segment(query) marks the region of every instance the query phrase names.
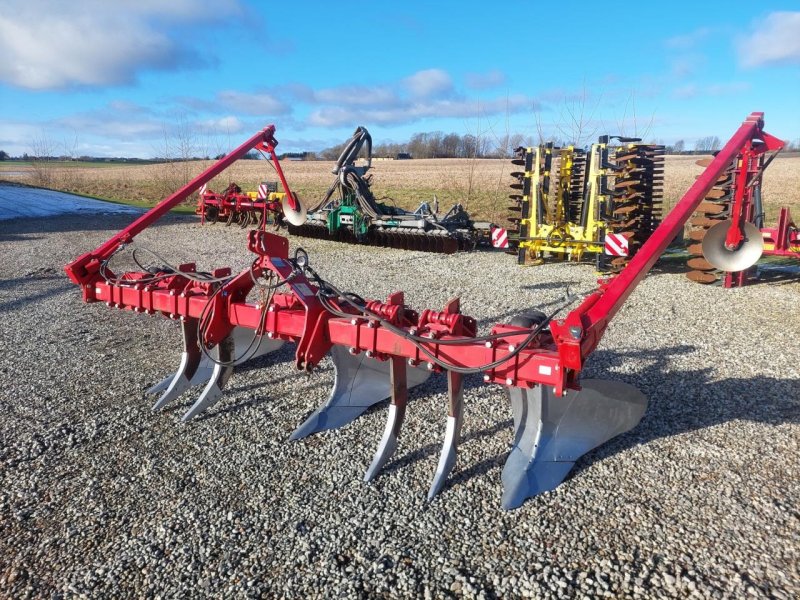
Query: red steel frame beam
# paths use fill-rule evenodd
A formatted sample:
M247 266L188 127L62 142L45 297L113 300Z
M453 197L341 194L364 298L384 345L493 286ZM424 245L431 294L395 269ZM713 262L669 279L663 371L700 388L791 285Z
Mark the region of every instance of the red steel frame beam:
M761 229L763 239L765 244L772 246L764 249L764 254L768 255L800 259L800 232L794 226L792 222L790 212L786 206L780 209L778 221L776 227L766 227Z
M406 337L382 326L377 320L354 313L348 318L338 317L324 309L316 293L318 288L289 263L287 239L264 231L251 231L249 249L258 255L251 271L244 271L215 292L211 285L193 282L178 275L148 285L149 273L126 273L122 284L104 280L97 272L78 278L75 267L86 257L110 256L114 250L153 220L154 209L97 250L66 267L73 281L82 285L85 301L103 301L112 306L146 313L158 312L174 319L206 320L202 338L208 345L218 343L236 326L248 327L265 336L297 342L297 367L309 370L335 345L346 346L354 353L364 352L377 358L402 357L412 364L426 364L430 370L442 370ZM530 328L496 324L491 333L509 333L513 336L489 341L475 340L475 320L458 313L457 302L450 303L443 312L424 311L420 316L402 306L402 294L394 294L387 305L372 300L368 304L410 334L433 339L423 347L451 366L477 368L510 357L497 367L485 371L483 381L518 387L552 386L559 395L568 387L577 387L577 375L589 354L595 349L609 323L728 166L757 138L770 148L783 143L763 131L763 113L752 113L629 263L616 277L604 283L563 320L550 322L550 331L511 358L510 354L529 336ZM275 294L266 309L245 301L254 285L252 277L271 271L290 286L291 294ZM158 206L159 215L223 168L219 163ZM232 153L245 152L262 137L272 139L269 127ZM438 345L434 340L457 341L458 345ZM215 271L216 278L230 274L229 269ZM180 270L193 271L194 265L183 265ZM345 305L339 305L344 313L353 311Z
M136 235L151 225L195 191L218 175L233 163L241 158L253 148L261 149L269 153L287 196L287 202L294 211L299 208L286 180L274 150L278 143L274 136L275 126L269 125L246 141L157 205L92 252L83 255L65 267L65 272L75 284L85 284L98 270L101 262L108 259L121 245L130 243Z
M784 143L763 131L763 112L753 112L748 117L622 271L597 292L587 297L582 304L570 313L565 320L550 324L566 368L580 370L584 360L596 347L609 323L630 295L676 236L721 175L745 148L749 148L754 139L763 140L769 150L781 148Z

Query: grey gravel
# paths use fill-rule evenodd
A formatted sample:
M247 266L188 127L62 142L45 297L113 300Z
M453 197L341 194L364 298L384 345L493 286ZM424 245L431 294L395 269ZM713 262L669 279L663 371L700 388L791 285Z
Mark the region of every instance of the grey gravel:
M289 444L287 435L326 397L334 375L327 359L311 377L292 370L293 345L238 370L222 402L188 426L176 422L193 399L189 394L165 413L153 414L144 390L176 367L181 346L175 322L84 304L61 270L68 261L102 242L128 222L130 217L96 216L0 222L0 596L17 597L504 597L800 597L800 362L800 284L796 278L732 290L691 284L670 262L659 268L629 298L587 366L586 376L617 379L639 387L651 400L641 426L584 457L565 484L509 513L500 510L500 472L512 439L510 409L502 388L483 386L477 377L467 378L465 434L457 466L442 494L432 504L425 501L444 431L446 408L443 376L414 389L400 449L373 485L361 482L384 427L385 407L379 407L343 429ZM486 252L442 256L290 238L310 251L312 266L341 288L379 299L398 289L415 308L440 308L452 296L461 295L463 311L477 318L483 331L531 306L553 306L567 285L580 292L590 290L596 277L589 265L550 265L523 269L508 255ZM174 261L195 260L204 268L228 265L242 269L250 262L242 229L200 225L195 218L170 216L138 238Z

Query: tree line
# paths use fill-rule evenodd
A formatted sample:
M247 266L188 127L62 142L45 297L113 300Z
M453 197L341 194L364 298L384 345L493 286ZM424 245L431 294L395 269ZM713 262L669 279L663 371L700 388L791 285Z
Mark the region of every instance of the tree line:
M382 143L373 146L373 157L394 157L406 153L417 159L438 158L509 158L516 147L537 145L533 137L517 133L505 135L499 138L470 134L444 133L440 131L420 132L413 134L407 142L399 143ZM14 157L0 149L0 161L15 160L44 160L51 161L78 160L88 162L179 162L204 159L209 161L209 156L195 156L189 155L178 158L160 158L142 159L118 157L111 158L56 156L24 154L20 157ZM721 139L717 136L707 136L697 139L691 149L682 139L666 146L666 154L708 154L718 151L721 147ZM279 155L279 159L292 158L302 160L337 160L344 148L345 142L317 152L289 152ZM786 151L800 151L800 138L786 145ZM251 151L242 158L251 160L263 158L259 152ZM552 140L556 146L565 146L570 143L560 139ZM646 143L661 144L659 140L653 139ZM214 155L215 159L223 158L225 153Z

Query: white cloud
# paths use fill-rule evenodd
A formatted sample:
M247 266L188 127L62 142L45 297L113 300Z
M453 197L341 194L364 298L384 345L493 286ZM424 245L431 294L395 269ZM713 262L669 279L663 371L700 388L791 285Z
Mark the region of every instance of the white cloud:
M282 115L290 112L290 107L270 94L265 92L253 93L248 93L230 90L217 93L217 99L224 107L244 114L253 115Z
M754 67L773 64L800 64L800 12L779 12L771 12L762 22L754 23L754 31L738 43L739 63L744 67Z
M338 106L325 107L312 111L309 117L309 124L316 126L330 127L351 125L357 122L391 125L412 122L427 118L475 118L507 113L517 113L527 110L532 110L535 104L534 100L522 95L487 100L469 99L449 99L407 102L400 106L391 108L374 107L369 109L360 109Z
M100 86L132 83L141 71L151 69L162 70L203 63L178 36L170 35L170 28L205 22L215 17L222 19L238 14L241 10L237 0L217 0L211 3L200 0L172 0L168 2L153 0L124 0L112 2L101 0L83 0L79 2L62 2L55 0L4 0L0 14L0 81L19 87L38 90L82 86Z
M333 103L350 106L391 105L396 105L399 101L397 94L388 87L384 86L369 87L365 86L352 85L324 89L314 92L313 97L313 101L320 103Z
M484 73L467 73L465 79L467 87L477 90L491 89L499 86L505 83L506 77L504 73L496 69L494 69Z
M428 69L419 71L403 80L403 86L413 97L422 98L439 97L447 95L453 91L453 83L449 74L440 69Z
M196 123L197 129L204 133L211 133L215 134L219 133L234 134L244 131L245 127L240 119L231 115L214 119L202 120Z

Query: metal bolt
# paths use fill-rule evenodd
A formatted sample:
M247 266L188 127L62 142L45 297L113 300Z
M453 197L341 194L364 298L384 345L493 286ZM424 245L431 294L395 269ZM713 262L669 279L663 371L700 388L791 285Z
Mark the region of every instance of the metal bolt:
M348 349L349 353L349 354L354 355L358 354L358 352L357 348L353 347L352 347Z
M483 376L483 380L484 382L488 382L492 379L491 378L488 374L484 374Z
M357 325L358 322L357 319L353 318L350 322L351 325Z
M514 352L516 350L516 346L514 344L510 344L509 347L509 352Z
M377 325L377 323L376 322L371 320L371 321L368 322L367 327L371 329L376 327Z
M374 354L371 350L367 350L366 353L365 353L368 358L372 358L374 355Z
M270 331L271 332L267 332L267 337L270 339L274 338L274 333Z
M428 362L427 365L427 370L431 371L434 369L434 365L432 362Z
M413 367L417 366L418 363L419 362L413 359L408 359L408 365Z
M485 347L488 348L492 348L493 345L491 341L486 341L485 343Z
M275 312L275 307L274 305L270 305L268 309L268 312Z
M409 329L409 334L412 335L416 336L418 332L418 329L415 327L413 327Z
M506 384L510 386L513 384L513 379L511 378L507 378L506 380Z

